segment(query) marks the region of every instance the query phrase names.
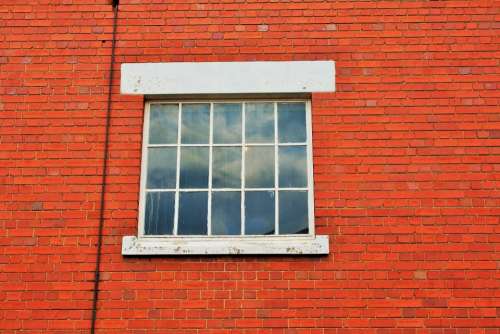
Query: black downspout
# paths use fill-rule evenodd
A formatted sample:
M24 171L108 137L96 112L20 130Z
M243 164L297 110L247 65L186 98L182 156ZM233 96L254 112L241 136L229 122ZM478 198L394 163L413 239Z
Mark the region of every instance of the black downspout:
M109 146L109 137L110 119L112 98L111 100L114 73L115 53L115 41L117 22L119 0L112 0L113 12L113 26L110 65L109 69L108 88L107 105L105 127L105 137L103 159L103 163L101 179L100 204L98 232L97 246L95 267L94 278L93 297L90 334L95 334L95 328L97 312L97 306L99 294L100 273L101 255L103 234L104 216L105 193L106 193L107 170Z

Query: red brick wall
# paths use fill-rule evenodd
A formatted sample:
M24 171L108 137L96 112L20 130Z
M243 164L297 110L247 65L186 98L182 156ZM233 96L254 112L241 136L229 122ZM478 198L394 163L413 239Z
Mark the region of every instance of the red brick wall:
M500 297L499 268L500 163L499 52L499 2L487 0L467 1L201 1L121 0L118 31L116 84L114 88L102 281L97 325L101 333L271 333L275 334L410 333L468 334L498 333ZM122 235L136 235L143 98L119 95L119 62L270 60L316 60L336 60L337 70L337 93L313 95L313 126L317 232L331 235L331 254L327 257L165 257L123 258L120 253ZM1 0L0 11L0 333L89 333L98 213L112 17L108 0Z

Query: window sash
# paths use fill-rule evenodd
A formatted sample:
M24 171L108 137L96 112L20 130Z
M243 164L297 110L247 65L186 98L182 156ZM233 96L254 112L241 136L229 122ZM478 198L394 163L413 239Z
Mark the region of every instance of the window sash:
M163 100L155 100L146 102L143 126L143 133L142 156L140 186L138 236L145 238L187 238L191 237L202 238L208 238L231 237L231 235L212 235L211 221L212 199L212 192L218 192L235 191L240 193L241 199L241 233L238 237L249 238L303 236L311 236L315 235L314 226L314 201L313 178L312 147L312 126L311 105L309 100L299 99L282 99L214 100L185 100L181 101ZM245 234L245 195L246 191L274 191L275 216L274 218L275 230L273 235L253 235ZM180 192L195 192L197 191L208 192L207 227L207 235L178 235L179 203ZM175 192L174 225L172 235L145 235L145 218L146 196L148 192ZM279 191L307 191L308 223L308 234L279 234ZM176 188L146 189L148 149L157 147L172 147L177 148L176 167ZM274 187L256 188L246 188L245 183L245 150L249 147L274 147ZM241 147L241 188L212 188L213 152L213 147ZM209 171L207 188L180 188L180 155L182 147L209 147ZM214 107L215 103L238 103L242 105L242 139L241 143L225 143L217 144L213 143L213 133ZM245 136L246 131L245 122L246 103L256 103L262 102L273 103L274 115L274 143L247 143ZM279 147L288 146L306 146L306 156L307 182L306 187L279 187ZM201 103L210 104L209 129L209 142L205 144L181 144L182 106L186 104ZM178 104L177 142L172 144L149 144L150 110L152 104ZM278 143L278 103L292 103L301 102L305 104L306 142Z

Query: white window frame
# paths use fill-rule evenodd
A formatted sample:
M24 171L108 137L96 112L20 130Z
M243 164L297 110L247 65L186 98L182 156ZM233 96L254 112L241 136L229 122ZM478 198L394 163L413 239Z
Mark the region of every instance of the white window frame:
M140 190L139 219L139 237L185 238L190 236L176 235L178 224L180 181L180 148L185 147L209 147L209 163L208 188L198 188L183 189L182 192L203 192L208 191L208 203L207 220L208 224L207 235L199 235L200 238L212 237L211 232L211 205L212 191L240 191L242 196L241 205L241 237L260 237L258 236L244 234L245 219L244 210L244 191L275 191L275 235L279 235L279 191L295 190L302 191L308 191L308 234L303 235L314 235L314 201L312 164L311 139L312 134L311 127L310 102L306 100L264 100L248 99L246 100L214 100L150 101L146 102L143 131L143 137ZM180 129L178 129L177 144L148 144L150 111L151 104L163 104L178 105L179 109L178 128L182 121L181 104L210 104L209 127L210 131L208 144L180 144ZM155 192L166 191L175 192L174 234L157 236L144 234L145 226L145 209L146 195L148 191ZM169 189L146 189L148 149L156 147L177 147L176 164L176 187ZM212 172L213 168L212 157L214 147L242 147L242 153L241 184L240 188L226 188L212 189ZM273 188L245 188L245 151L245 147L274 147L274 175L275 183ZM242 144L213 144L213 106L217 103L242 103ZM274 143L247 143L245 139L245 104L254 102L265 103L273 103L274 111ZM279 146L305 146L307 158L307 186L294 188L288 187L279 187L279 167L278 150ZM299 102L305 103L306 109L306 141L293 143L278 143L277 104ZM216 237L226 237L218 235Z
M212 254L328 254L328 236L316 236L314 218L314 190L312 148L312 128L311 101L307 99L248 99L181 99L153 100L145 102L145 109L143 127L143 134L138 225L138 236L125 236L122 248L122 255L153 255ZM212 161L213 147L242 147L241 187L237 188L218 189L214 191L239 191L241 195L241 235L211 235ZM208 188L192 189L183 189L182 192L188 191L208 191L207 230L207 235L176 235L177 231L179 207L180 153L181 147L209 147L209 163ZM245 220L244 199L245 191L275 191L275 235L244 235ZM144 235L146 195L148 191L166 191L175 192L174 231L172 235ZM279 191L294 191L292 190L308 191L308 234L279 234ZM166 189L146 189L148 153L148 148L155 147L173 147L177 148L176 188ZM275 183L273 188L245 188L245 147L255 147L257 146L274 147L274 175ZM213 107L215 103L240 103L242 107L242 144L213 144ZM269 144L247 143L245 139L245 104L256 102L262 102L273 103L274 111L274 142ZM180 140L182 116L181 105L188 103L210 103L209 132L209 144L181 144ZM307 158L307 186L294 188L288 187L279 187L279 168L278 149L282 146L305 146ZM150 109L152 104L178 104L179 108L177 142L173 144L148 144L149 130ZM299 102L305 103L306 119L306 141L298 143L278 143L278 126L277 109L278 103L292 103Z

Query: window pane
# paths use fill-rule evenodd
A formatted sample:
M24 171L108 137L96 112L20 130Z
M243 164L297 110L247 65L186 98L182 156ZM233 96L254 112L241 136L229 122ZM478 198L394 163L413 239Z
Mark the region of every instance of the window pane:
M274 234L275 230L275 204L274 191L245 191L245 235L265 235Z
M307 187L307 161L306 146L284 146L279 148L279 187Z
M208 188L209 151L208 147L182 147L181 150L180 173L180 188Z
M224 191L222 192L212 192L212 218L211 222L212 226L212 234L217 235L239 235L241 232L241 192L228 192Z
M175 196L174 192L148 192L146 195L146 205L144 221L144 235L159 235L172 234L173 229Z
M181 143L186 144L207 144L209 140L209 116L210 104L182 104L182 124Z
M308 195L307 191L279 191L279 234L305 234L309 233L308 224Z
M245 185L249 188L267 188L274 187L274 147L246 147L245 166Z
M177 133L178 111L178 104L152 104L150 107L149 134L149 144L168 144L177 143Z
M278 132L279 142L285 143L286 142L306 142L306 124L305 103L278 103Z
M208 192L180 192L179 197L180 201L179 206L178 231L178 235L207 235L207 216L208 196Z
M245 113L245 128L246 142L251 143L274 143L274 108L273 103L247 103Z
M225 103L223 104L218 103L214 104L213 125L213 142L217 144L224 143L241 143L242 134L241 129L242 116L241 111L242 105L235 103Z
M241 147L213 147L213 158L212 185L215 188L237 188L241 187Z
M147 189L171 188L175 188L176 184L176 163L177 149L173 147L163 147L159 148L148 148L147 183Z

